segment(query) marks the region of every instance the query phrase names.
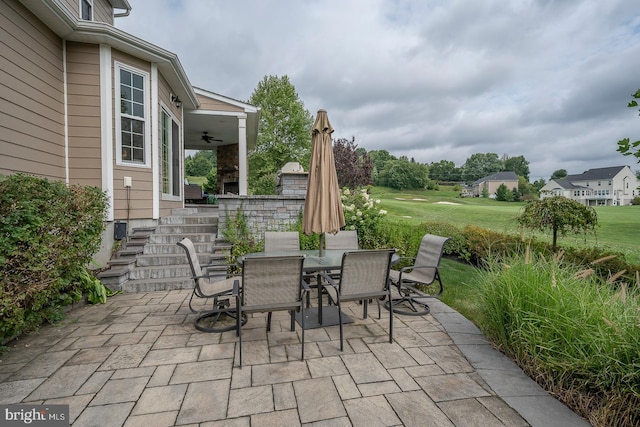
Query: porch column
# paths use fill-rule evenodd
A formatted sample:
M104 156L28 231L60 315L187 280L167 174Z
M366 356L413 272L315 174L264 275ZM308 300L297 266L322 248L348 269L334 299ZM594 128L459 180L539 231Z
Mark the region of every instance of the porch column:
M239 187L239 195L247 195L248 174L247 155L247 134L246 127L247 115L238 115L238 161L239 177L238 181Z

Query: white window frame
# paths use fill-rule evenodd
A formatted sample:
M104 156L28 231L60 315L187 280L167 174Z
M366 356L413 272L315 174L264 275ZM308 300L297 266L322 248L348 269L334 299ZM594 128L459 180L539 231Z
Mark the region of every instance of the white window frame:
M83 16L83 6L85 3L89 5L90 9L90 15L91 15L88 21L94 21L94 4L93 0L79 0L79 16L81 20L86 20Z
M150 89L149 85L150 79L149 73L120 62L115 62L114 66L115 82L114 89L116 90L114 99L116 138L116 164L120 166L147 168L151 168L151 136ZM139 75L143 78L144 117L130 116L136 120L144 121L144 141L143 145L144 151L144 162L138 162L123 160L122 155L122 129L121 124L122 117L129 117L121 113L120 80L120 71L122 70Z
M177 123L181 130L181 125L177 117L172 113L170 108L163 102L161 102L160 115L160 125L159 132L160 136L159 149L160 158L158 159L160 164L160 173L161 181L163 178L163 133L164 129L163 116L164 114L168 115L170 128L168 133L169 139L169 152L170 158L181 155L178 153L173 152L172 128L173 122ZM162 181L160 183L160 191L162 200L175 201L181 201L182 191L179 191L179 194L175 195L171 193L165 193L164 190ZM180 180L180 178L183 174L181 170L178 173L179 177L174 177L172 172L170 175L172 179L176 179ZM172 188L175 182L170 180L169 185ZM173 165L169 164L169 168L171 169ZM177 144L181 147L180 140Z

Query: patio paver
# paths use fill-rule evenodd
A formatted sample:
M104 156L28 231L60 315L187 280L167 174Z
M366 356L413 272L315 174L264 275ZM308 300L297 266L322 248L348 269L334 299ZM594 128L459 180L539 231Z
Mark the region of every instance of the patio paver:
M265 315L253 315L243 330L243 369L238 368L238 340L234 331L217 334L200 333L193 326L194 316L188 309L189 290L114 295L103 305L77 307L69 312L66 320L9 343L10 351L0 357L0 404L69 404L72 426L178 426L226 427L320 425L343 426L433 425L442 426L492 425L501 426L588 426L586 422L537 386L515 364L495 350L472 323L439 301L433 300L432 314L419 317L394 315L394 343L388 344L388 311L382 309L382 318L377 320L377 310L371 308L369 319L362 319L362 306L347 303L343 309L355 322L345 326L345 350L340 352L338 326L305 331L305 360L300 360L300 328L291 333L288 313L274 313L271 333L266 332Z

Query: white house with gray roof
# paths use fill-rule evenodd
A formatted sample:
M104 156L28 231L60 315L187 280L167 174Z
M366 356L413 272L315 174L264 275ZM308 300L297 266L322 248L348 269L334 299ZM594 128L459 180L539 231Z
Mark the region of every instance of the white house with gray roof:
M619 206L630 205L635 197L640 196L640 182L629 166L617 166L601 168L589 169L581 174L569 175L562 179L550 180L540 191L540 199L555 196L563 196L577 201L586 206Z

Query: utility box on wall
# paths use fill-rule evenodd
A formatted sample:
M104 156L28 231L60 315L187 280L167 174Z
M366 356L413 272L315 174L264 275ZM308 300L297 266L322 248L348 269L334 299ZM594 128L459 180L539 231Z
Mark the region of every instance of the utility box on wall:
M121 240L126 238L127 234L127 223L125 222L117 221L115 222L114 223L114 239L117 240Z

